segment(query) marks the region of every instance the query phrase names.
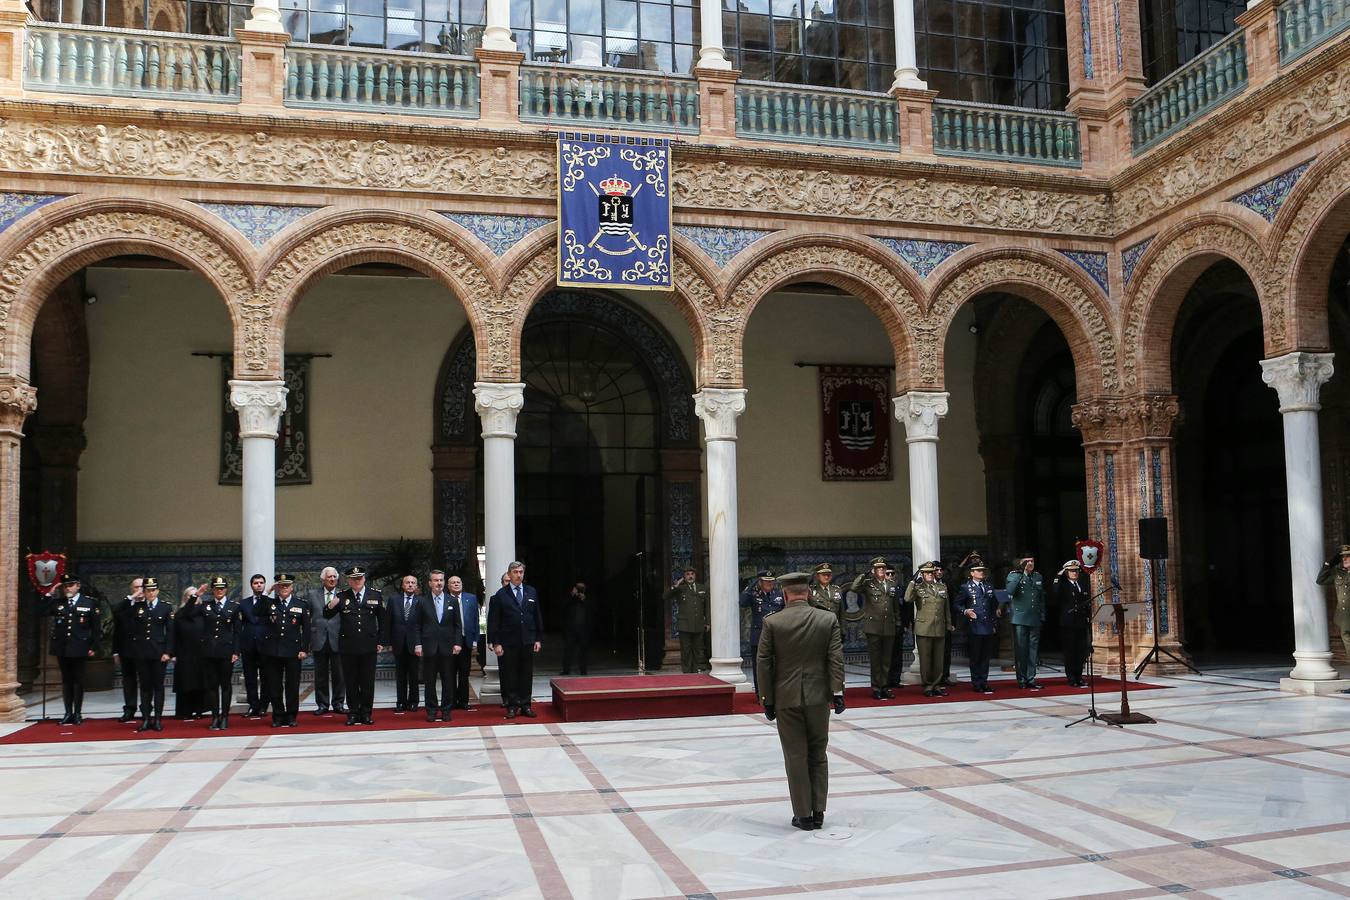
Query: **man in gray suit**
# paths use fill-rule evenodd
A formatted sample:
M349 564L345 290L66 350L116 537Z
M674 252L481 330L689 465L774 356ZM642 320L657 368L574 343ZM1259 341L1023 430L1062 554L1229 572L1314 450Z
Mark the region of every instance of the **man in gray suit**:
M337 714L345 713L345 689L339 649L340 620L336 617L324 618L323 609L336 593L339 574L334 567L325 567L321 573L322 586L309 592L307 599L313 610L313 633L311 655L314 665L314 693L316 700L316 715L325 715L330 709Z

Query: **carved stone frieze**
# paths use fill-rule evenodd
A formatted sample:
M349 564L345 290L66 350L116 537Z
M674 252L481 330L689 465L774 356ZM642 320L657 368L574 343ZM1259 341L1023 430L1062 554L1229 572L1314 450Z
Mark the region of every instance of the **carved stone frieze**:
M6 433L12 436L21 435L24 422L37 408L37 389L27 382L12 375L0 376L0 433Z
M233 380L229 382L231 404L238 414L240 426L238 435L242 438L262 437L275 440L278 435L279 422L286 406L285 400L288 392L284 382L280 380L254 381Z
M1173 427L1179 415L1180 407L1177 397L1169 394L1145 394L1122 398L1090 398L1075 404L1071 411L1071 423L1083 434L1083 443L1118 442L1164 440L1171 437Z
M720 440L735 441L737 436L736 420L746 409L746 390L741 388L715 388L707 387L694 394L695 413L703 422L706 442Z
M1327 170L1317 173L1308 173L1315 178L1311 191L1299 200L1292 220L1285 229L1279 243L1273 270L1294 279L1301 274L1295 271L1300 253L1310 233L1323 219L1331 205L1350 189L1350 155L1346 155ZM1300 301L1299 292L1300 284L1294 280L1283 298L1283 315L1287 321L1295 323L1295 332L1299 321L1295 306ZM1317 304L1325 303L1325 283L1312 287L1314 293L1308 299ZM1301 345L1298 339L1304 336L1296 334L1286 335L1286 341L1274 345L1275 349Z
M503 437L514 439L516 435L516 422L524 402L524 383L476 382L474 388L475 408L482 422L482 437L487 438Z

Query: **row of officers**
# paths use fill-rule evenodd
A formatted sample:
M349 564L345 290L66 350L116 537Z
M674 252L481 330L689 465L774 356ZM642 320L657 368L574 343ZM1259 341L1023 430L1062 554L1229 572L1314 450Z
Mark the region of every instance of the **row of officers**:
M966 627L972 689L978 693L994 693L987 680L1000 622L1007 620L1012 624L1017 685L1030 692L1042 689L1037 680L1040 632L1047 618L1047 600L1058 608L1068 683L1084 688L1083 669L1090 650L1091 593L1080 564L1074 559L1063 564L1048 590L1031 554L1019 559L999 592L987 581L989 566L973 552L959 566L967 578L952 590L947 586L945 565L937 560L922 563L910 580L897 580L896 571L882 556L871 560L870 571L857 577L846 590L834 582L831 564L823 562L812 569L808 604L843 620L848 614L845 590L857 597L857 612L868 647L871 688L875 699L892 699L903 674L901 640L906 627L912 631L925 696L945 696L951 680L951 638L959 626ZM680 640L682 670L693 673L708 667L705 635L709 629L708 591L693 568L687 568L666 596L672 602ZM772 571L762 571L741 591L739 606L750 611L751 659L757 659L765 618L785 608L783 593Z

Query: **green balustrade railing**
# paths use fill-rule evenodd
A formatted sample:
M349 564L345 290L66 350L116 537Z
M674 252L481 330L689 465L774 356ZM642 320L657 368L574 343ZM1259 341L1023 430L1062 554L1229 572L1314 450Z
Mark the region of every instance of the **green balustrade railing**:
M519 83L520 115L523 121L597 125L628 129L649 129L677 132L697 132L699 127L699 91L697 82L692 78L662 75L639 71L566 66L521 66Z
M1244 31L1238 30L1187 63L1132 101L1130 106L1132 147L1137 152L1155 144L1192 122L1243 90L1248 80Z
M227 39L122 29L36 23L27 28L24 85L30 89L132 97L145 96L214 101L237 101L239 97L240 45Z
M934 102L933 113L933 141L935 154L1066 167L1081 167L1082 160L1078 118L1073 114L1024 108L956 101Z
M435 54L381 50L376 51L292 43L286 50L287 69L285 99L287 106L476 118L479 114L480 79L478 65L473 59Z
M1350 26L1350 0L1284 0L1277 9L1280 46L1279 52L1281 65L1297 59L1305 53Z
M884 94L823 88L800 87L756 81L739 81L735 89L735 114L737 135L745 138L894 150L899 149L896 101Z

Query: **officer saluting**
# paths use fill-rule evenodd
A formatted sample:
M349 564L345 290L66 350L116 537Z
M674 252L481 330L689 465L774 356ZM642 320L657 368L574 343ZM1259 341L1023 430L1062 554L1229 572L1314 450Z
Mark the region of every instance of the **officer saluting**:
M388 614L381 592L367 588L365 568L353 566L345 573L349 587L337 593L323 611L324 618L340 617L339 643L348 695L349 713L345 724L349 726L360 724L373 725L373 697L377 654L382 650L389 631Z
M51 593L42 598L41 615L53 618L50 636L50 652L57 659L61 674L65 714L58 724L77 725L82 724L82 704L84 693L84 672L86 660L95 654L94 645L100 633L100 612L97 601L82 595L80 578L72 573L66 575L59 587L54 585Z
M264 607L266 630L260 647L271 693L270 701L273 709L272 727L297 727L300 664L306 657L312 641L312 609L306 601L293 595L294 576L284 573L276 575L272 589L275 595L269 598Z
M784 608L783 592L776 586L777 578L769 569L758 572L755 580L750 583L740 595L739 607L751 609L751 623L750 636L752 661L757 658L763 623L765 617ZM752 669L757 685L758 667L753 665Z
M843 600L842 591L839 586L832 583L833 574L831 565L825 561L815 566L812 573L814 577L810 590L809 605L838 617L843 606Z
M972 688L977 693L992 694L993 690L988 685L988 672L998 620L1003 614L992 586L986 582L987 568L983 560L972 552L962 563L968 570L970 577L960 588L952 601L953 615L968 619L968 651Z
M704 651L706 636L710 629L709 612L709 598L706 585L698 583L696 570L690 565L683 570L682 576L667 593L665 599L674 606L680 646L681 668L683 673L696 673L708 666L708 660Z
M778 580L785 596L785 608L764 618L756 662L758 690L767 720L777 720L793 812L792 826L807 831L822 827L828 791L828 721L831 705L837 714L844 712L844 668L841 630L838 617L808 605L810 575L798 572L786 574Z
M242 614L238 603L227 596L228 583L225 578L216 575L209 584L210 592L204 599L198 597L196 602L185 606L181 614L186 618L200 618L203 622L201 644L200 648L207 704L213 713L209 730L225 730L228 726L228 715L232 698L232 679L233 667L240 655L240 633L243 626Z
M891 663L899 617L894 587L885 577L887 566L885 558L878 557L871 560L871 573L857 576L850 589L863 599L864 631L868 645L871 685L874 699L892 699L894 695L888 685L889 668Z
M131 600L125 608L128 623L125 627L127 647L124 653L135 661L139 686L142 722L137 731L163 731L161 719L164 702L164 685L166 668L174 653L174 614L169 603L159 599L159 587L156 578L144 577L142 585L142 596Z

